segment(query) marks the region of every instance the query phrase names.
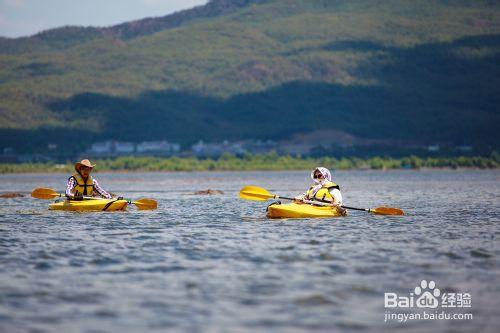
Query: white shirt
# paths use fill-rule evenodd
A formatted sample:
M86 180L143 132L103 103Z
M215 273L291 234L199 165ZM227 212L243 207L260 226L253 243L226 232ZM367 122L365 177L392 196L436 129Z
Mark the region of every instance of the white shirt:
M343 201L341 193L339 190L339 189L334 188L336 189L329 190L329 191L332 196L334 200L334 204L342 205L342 201Z

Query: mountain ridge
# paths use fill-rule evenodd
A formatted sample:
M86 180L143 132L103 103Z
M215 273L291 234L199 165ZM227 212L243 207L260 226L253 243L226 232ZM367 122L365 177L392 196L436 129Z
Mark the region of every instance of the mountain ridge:
M90 140L115 139L160 139L163 133L176 133L167 139L188 144L197 140L287 138L297 134L326 129L338 130L365 139L383 139L409 142L467 144L497 147L500 140L495 124L499 123L498 97L500 53L500 5L490 1L378 1L358 0L317 1L281 0L233 1L211 1L179 16L169 15L158 21L139 20L143 25L126 24L116 30L124 39L112 35L76 42L63 29L58 31L70 46L54 50L41 49L18 54L0 54L0 137L4 146L36 150L35 144L11 138L44 132L63 133L81 131L84 114L88 125L86 137ZM207 119L206 123L194 121L194 130L185 132L175 129L189 127L189 119ZM40 147L48 142L43 137L35 142ZM166 24L183 21L181 25L164 28ZM335 121L317 122L318 116ZM397 123L397 131L387 124ZM268 118L273 126L264 125ZM141 116L150 120L141 123Z
M156 32L181 26L192 21L223 15L226 15L251 4L258 3L263 3L269 0L211 0L206 5L202 5L163 16L157 17L149 17L117 24L108 27L78 26L66 26L45 30L34 34L30 36L14 38L0 37L0 52L11 53L15 54L27 52L20 47L16 48L15 44L23 46L27 43L41 43L48 42L46 51L64 49L72 46L99 38L130 39L142 36L150 35ZM63 43L69 39L74 39L73 43ZM33 49L27 49L28 53Z

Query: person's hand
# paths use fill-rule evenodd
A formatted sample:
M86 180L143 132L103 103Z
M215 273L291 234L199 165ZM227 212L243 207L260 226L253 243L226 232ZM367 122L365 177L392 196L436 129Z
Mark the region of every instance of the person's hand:
M81 194L77 194L73 196L73 200L78 201L83 201L83 195Z
M304 199L305 198L301 195L298 195L300 196L296 196L294 199L294 202L298 203L302 203Z

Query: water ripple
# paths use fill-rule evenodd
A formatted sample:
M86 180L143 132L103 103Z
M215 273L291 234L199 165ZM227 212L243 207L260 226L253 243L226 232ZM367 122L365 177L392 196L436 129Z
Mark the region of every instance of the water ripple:
M189 173L99 174L100 182L114 192L159 199L158 211L137 211L133 207L127 212L79 214L47 211L47 202L28 198L0 200L0 332L140 332L149 331L224 332L395 331L419 332L429 330L457 332L495 331L500 324L496 311L500 297L497 282L500 271L499 224L499 171L457 171L350 171L334 173L344 192L345 200L353 206L368 207L387 205L403 207L409 215L402 217L376 216L354 211L344 218L314 220L269 220L265 218L266 203L236 200L238 189L245 184L257 184L283 195L299 194L309 185L308 172ZM425 322L391 325L384 324L383 293L389 291L408 293L421 279L434 279L443 292L470 292L473 298L474 322ZM0 191L30 191L33 184L61 189L66 175L0 175ZM224 189L225 195L204 197L190 195L195 189Z

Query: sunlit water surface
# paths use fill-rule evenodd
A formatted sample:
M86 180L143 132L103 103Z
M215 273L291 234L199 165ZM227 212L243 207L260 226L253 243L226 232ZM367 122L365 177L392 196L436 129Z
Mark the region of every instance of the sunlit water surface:
M241 201L237 197L238 189L247 184L262 186L277 194L293 196L309 187L308 172L152 173L96 173L103 188L132 198L151 197L159 201L159 210L138 212L133 206L127 212L105 213L48 212L48 202L30 198L0 199L0 332L138 332L171 330L195 332L316 331L403 331L497 332L500 326L499 221L500 171L348 171L335 173L335 180L340 184L346 204L359 207L387 205L403 208L407 213L405 217L375 216L353 210L347 218L288 220L268 220L265 216L266 202ZM473 320L459 321L435 320L385 323L384 292L408 295L422 279L433 280L442 292L471 293L472 307L454 312L473 312ZM15 191L29 192L35 187L51 187L63 192L67 175L60 174L0 175L0 192ZM192 192L209 188L223 190L224 195L196 197Z

